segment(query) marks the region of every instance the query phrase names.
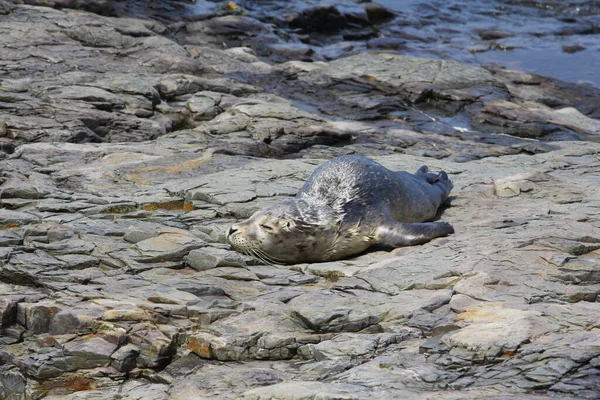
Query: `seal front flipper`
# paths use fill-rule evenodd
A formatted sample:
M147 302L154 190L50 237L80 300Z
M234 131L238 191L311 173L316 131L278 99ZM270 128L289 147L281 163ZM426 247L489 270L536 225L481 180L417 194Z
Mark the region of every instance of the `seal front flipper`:
M449 223L443 222L407 223L402 223L394 221L394 222L383 224L377 229L375 236L376 244L393 247L397 247L415 245L426 243L435 238L445 236L454 233L454 229Z

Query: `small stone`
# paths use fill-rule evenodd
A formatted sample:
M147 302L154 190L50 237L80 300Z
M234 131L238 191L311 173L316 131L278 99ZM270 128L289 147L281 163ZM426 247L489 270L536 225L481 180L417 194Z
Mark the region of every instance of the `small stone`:
M474 308L483 303L466 295L460 294L456 294L452 296L449 304L452 311L459 313L466 311L468 309Z
M379 4L375 3L367 3L364 7L368 17L369 21L374 24L380 23L388 20L394 17L395 14L383 6Z
M15 233L9 230L3 230L1 231L0 232L0 247L17 246L22 244L23 243L23 239Z
M128 229L123 237L124 240L130 243L137 243L157 236L157 233L153 230L147 230L133 227Z
M246 265L245 261L240 255L235 252L227 250L209 247L205 247L201 249L193 250L187 255L185 259L189 266L198 271L203 271L219 267L242 267Z
M483 40L496 40L505 38L513 36L511 33L493 29L477 29L476 32L480 37Z
M67 254L63 255L56 256L57 259L66 263L66 267L69 269L75 269L73 270L90 268L96 266L100 263L100 259L96 257L81 254Z
M205 243L198 238L179 233L164 233L164 234L137 242L134 246L142 255L138 260L141 262L180 261L192 250L199 248L204 247Z
M103 366L108 363L110 355L118 348L117 344L111 343L98 336L90 335L91 336L84 337L65 343L63 347L66 356L72 356L68 358L72 362L71 369L85 369Z
M125 304L122 308L109 310L105 311L100 318L105 321L153 321L154 319L152 315L148 312L134 306L125 306Z
M111 366L112 366L119 371L127 373L136 367L136 359L140 352L138 347L132 344L128 344L121 347L110 355L111 362Z
M27 302L18 303L17 308L17 322L27 327L27 329L37 334L48 332L51 323L56 313L60 312L60 308L52 301L42 301L37 303L25 303Z
M582 51L586 49L586 47L579 45L564 45L563 44L562 49L565 53L571 54Z
M5 297L0 299L0 329L7 327L14 323L16 320L18 299Z

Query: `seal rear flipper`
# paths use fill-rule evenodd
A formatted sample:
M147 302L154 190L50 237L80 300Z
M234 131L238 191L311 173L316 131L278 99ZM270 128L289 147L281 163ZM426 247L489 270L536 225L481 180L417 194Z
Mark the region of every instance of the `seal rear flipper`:
M397 247L423 244L435 238L445 236L454 233L454 228L449 223L443 222L407 223L394 222L389 224L383 224L377 229L376 236L376 243L384 246Z

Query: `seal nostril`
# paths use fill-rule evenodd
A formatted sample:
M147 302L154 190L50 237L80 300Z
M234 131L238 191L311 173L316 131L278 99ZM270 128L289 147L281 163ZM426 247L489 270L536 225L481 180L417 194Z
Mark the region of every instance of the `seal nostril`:
M238 229L233 226L229 227L226 233L226 237L228 237L232 235L234 233L238 231Z

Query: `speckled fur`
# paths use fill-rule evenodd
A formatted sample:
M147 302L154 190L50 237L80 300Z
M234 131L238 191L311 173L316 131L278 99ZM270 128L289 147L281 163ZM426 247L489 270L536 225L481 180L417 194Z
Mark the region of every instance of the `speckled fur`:
M325 261L343 258L362 252L375 243L392 247L424 243L434 238L453 233L453 228L445 222L429 222L436 214L439 207L447 198L453 186L445 172L434 174L427 172L427 167L421 167L415 174L391 171L377 163L362 156L343 156L328 161L316 169L297 194L295 199L285 200L259 211L247 220L233 226L228 230L227 237L233 248L243 253L250 254L272 263L292 263Z

